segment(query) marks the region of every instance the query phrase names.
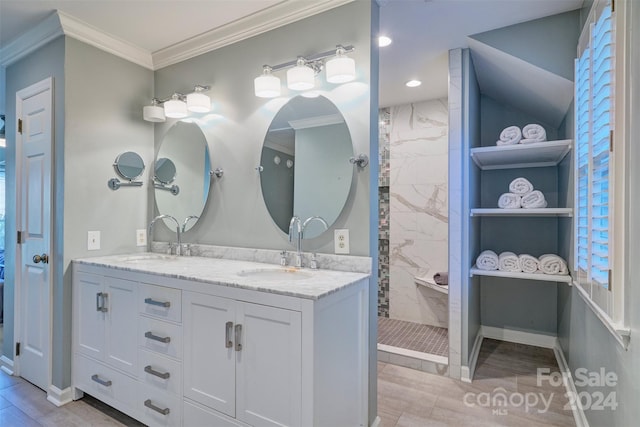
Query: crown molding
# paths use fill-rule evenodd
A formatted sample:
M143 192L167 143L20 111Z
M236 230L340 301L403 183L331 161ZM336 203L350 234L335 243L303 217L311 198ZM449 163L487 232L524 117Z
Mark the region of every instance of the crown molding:
M48 43L63 34L58 15L54 12L39 24L21 35L0 49L0 67L6 67L12 64Z
M355 0L326 0L313 2L285 0L269 8L225 25L153 53L153 63L156 70L232 44L314 15L354 1Z
M60 20L60 24L65 35L80 41L139 65L154 70L151 53L146 50L108 34L84 22L61 11L57 11Z
M151 70L156 70L197 56L308 17L354 1L355 0L340 0L304 1L284 0L274 6L153 53L104 32L78 19L58 10L52 14L39 24L0 49L0 67L6 67L26 56L57 37L66 35Z

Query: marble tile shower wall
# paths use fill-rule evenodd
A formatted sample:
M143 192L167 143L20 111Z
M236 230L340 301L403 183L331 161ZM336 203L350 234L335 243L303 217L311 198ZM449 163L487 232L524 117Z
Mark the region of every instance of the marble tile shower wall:
M390 212L389 186L390 176L390 140L389 136L390 124L390 108L385 108L380 110L379 115L379 242L378 285L378 316L385 317L389 317L389 228L390 220L389 216Z
M389 244L390 252L389 314L390 318L444 327L448 324L448 296L415 284L414 276L431 277L438 271L447 271L448 257L448 99L438 99L393 107L390 111L389 137L390 147L390 217Z

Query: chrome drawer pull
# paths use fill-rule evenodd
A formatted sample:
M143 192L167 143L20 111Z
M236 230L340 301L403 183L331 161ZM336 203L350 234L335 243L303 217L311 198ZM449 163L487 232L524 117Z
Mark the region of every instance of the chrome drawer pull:
M96 310L102 312L107 312L108 310L106 306L105 305L105 299L108 295L107 293L99 292L100 293L96 293Z
M163 379L167 379L171 376L169 372L164 372L164 373L154 370L151 365L149 365L144 368L145 372L160 378Z
M170 337L161 337L152 333L152 332L149 331L145 333L145 338L146 338L160 342L164 343L168 343L172 340L171 339Z
M158 301L151 298L145 298L144 302L147 304L151 305L158 306L166 308L169 308L171 304L169 301Z
M232 348L233 346L233 342L231 338L232 331L233 327L233 322L229 321L230 322L226 322L225 329L225 347L228 348Z
M95 382L106 387L110 387L112 385L112 381L110 380L101 380L97 374L95 374L91 376L91 379Z
M235 348L236 351L241 351L242 349L241 337L242 331L242 325L238 324L236 325L235 326L235 339L236 343Z
M148 399L144 402L144 406L145 406L161 414L166 416L170 413L170 409L168 408L161 408L154 405L150 399Z

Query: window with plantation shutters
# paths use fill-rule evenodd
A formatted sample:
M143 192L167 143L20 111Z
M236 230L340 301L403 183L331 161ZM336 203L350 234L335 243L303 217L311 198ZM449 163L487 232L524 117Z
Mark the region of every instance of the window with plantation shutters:
M601 1L596 4L581 38L575 66L575 135L576 149L575 194L576 198L575 207L575 268L578 282L602 308L606 313L610 315L610 298L595 297L611 290L610 276L612 248L612 194L611 189L612 163L611 159L614 96L614 25L611 1Z

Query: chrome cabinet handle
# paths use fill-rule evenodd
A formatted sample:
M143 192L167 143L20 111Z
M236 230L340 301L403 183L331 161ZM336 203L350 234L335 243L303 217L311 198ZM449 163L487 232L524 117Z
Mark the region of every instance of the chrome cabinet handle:
M145 338L146 338L160 342L164 343L168 343L172 340L171 339L170 337L161 337L152 333L153 332L149 331L145 333Z
M110 380L101 380L97 374L95 374L91 376L91 379L95 382L106 387L110 387L112 385L112 381Z
M232 348L233 346L233 342L231 338L232 331L233 327L233 322L229 321L230 322L226 322L225 329L225 347L228 348Z
M237 351L241 351L242 349L241 337L242 331L242 325L238 324L239 325L235 325L235 343L236 341L235 350Z
M161 414L166 416L170 413L170 409L168 408L161 408L157 406L154 405L150 399L146 399L143 405Z
M170 373L168 372L160 372L153 369L151 365L147 365L144 369L145 372L160 378L163 379L169 379L170 377Z
M107 312L108 310L105 304L105 300L108 295L107 293L99 292L96 295L96 310L102 312Z
M151 298L145 298L144 302L147 304L151 305L158 306L166 308L169 308L171 304L169 301L158 301Z

